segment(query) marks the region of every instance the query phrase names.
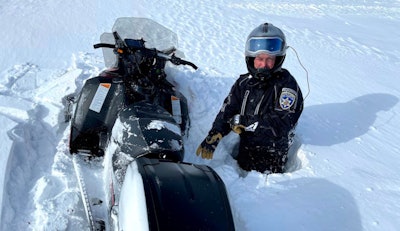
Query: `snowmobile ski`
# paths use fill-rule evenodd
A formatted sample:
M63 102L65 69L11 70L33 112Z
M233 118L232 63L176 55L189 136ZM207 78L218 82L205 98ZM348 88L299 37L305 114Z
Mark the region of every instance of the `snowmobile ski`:
M76 154L72 157L74 169L75 171L79 187L82 201L84 206L85 214L91 231L101 231L105 230L107 217L106 213L106 209L104 203L103 204L104 198L104 193L100 193L104 190L98 185L92 187L88 187L89 179L94 182L97 182L101 180L102 167L98 160L94 161L89 161L85 155ZM101 190L95 190L96 188Z

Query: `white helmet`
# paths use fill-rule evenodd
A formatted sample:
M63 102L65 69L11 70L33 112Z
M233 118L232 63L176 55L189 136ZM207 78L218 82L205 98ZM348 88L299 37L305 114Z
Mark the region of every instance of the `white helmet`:
M276 56L275 66L270 70L272 73L280 69L285 58L287 46L286 45L286 39L284 33L280 29L269 23L264 23L255 28L249 35L246 41L245 50L246 62L248 70L253 76L257 71L254 67L254 59L257 55L261 53L265 53Z

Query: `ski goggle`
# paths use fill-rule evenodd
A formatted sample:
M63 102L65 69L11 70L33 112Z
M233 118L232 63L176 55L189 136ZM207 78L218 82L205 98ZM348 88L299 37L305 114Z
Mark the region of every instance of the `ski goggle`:
M256 37L248 40L246 44L246 50L248 54L247 55L255 56L260 53L266 53L272 55L278 55L284 53L284 43L282 39L278 37Z

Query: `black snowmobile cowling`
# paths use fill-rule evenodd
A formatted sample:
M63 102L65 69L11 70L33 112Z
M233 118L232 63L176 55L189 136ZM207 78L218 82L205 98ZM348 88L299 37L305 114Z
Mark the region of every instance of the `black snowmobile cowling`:
M74 116L71 123L70 145L69 146L71 153L83 152L87 153L91 153L95 155L101 154L105 146L110 133L120 110L124 107L125 99L125 87L120 77L104 77L101 76L89 79L86 81L78 99ZM106 71L103 75L107 75Z
M144 156L149 158L164 159L175 161L183 161L184 156L182 135L180 127L172 116L163 108L157 105L151 104L144 102L140 102L122 110L119 115L119 123L124 127L119 130L120 136L118 140L114 139L114 142L118 142L119 149L118 151L126 154L133 158Z
M105 148L109 140L111 131L118 116L124 110L132 103L126 94L132 94L126 88L126 84L121 76L115 76L115 71L105 71L99 76L86 81L77 101L74 115L71 122L70 147L70 153L89 153L95 156L103 156ZM189 121L187 101L185 97L179 92L175 91L166 81L163 86L165 89L157 90L159 91L156 99L158 104L163 106L165 110L168 110L170 117L173 112L172 118L178 123L182 135L186 132ZM153 102L149 102L155 105Z

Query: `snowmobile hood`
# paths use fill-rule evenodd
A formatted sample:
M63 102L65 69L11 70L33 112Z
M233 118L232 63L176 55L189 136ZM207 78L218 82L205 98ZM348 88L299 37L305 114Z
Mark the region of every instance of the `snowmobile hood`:
M119 120L115 123L114 129L119 131L113 131L113 139L121 144L121 151L135 158L147 154L170 154L175 152L179 157L178 159L183 160L183 145L180 128L176 123L173 117L161 107L156 105L145 103L138 103L130 107L129 107L120 112Z

